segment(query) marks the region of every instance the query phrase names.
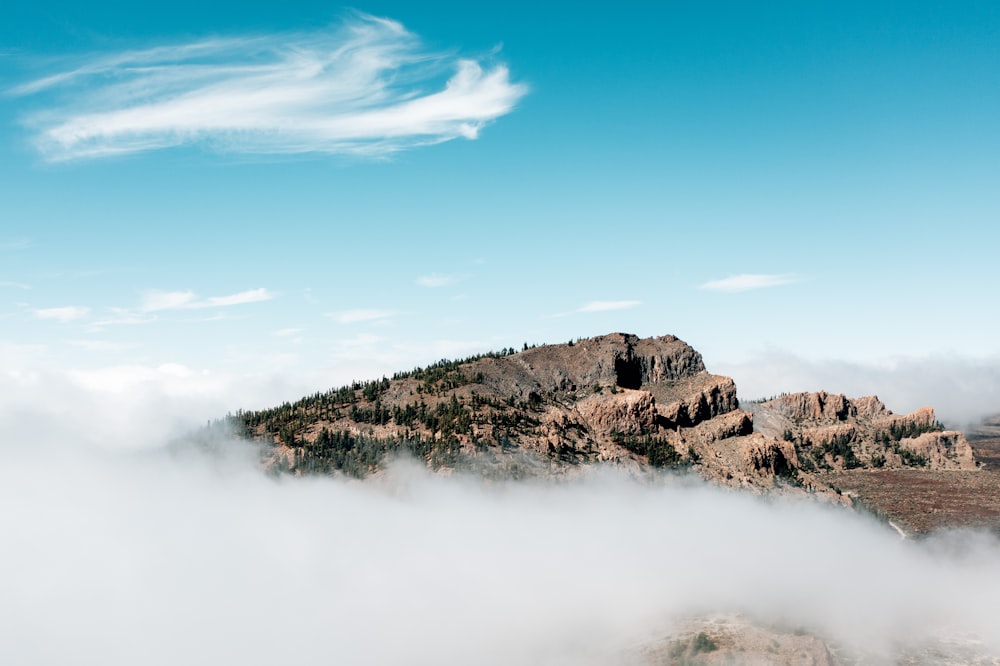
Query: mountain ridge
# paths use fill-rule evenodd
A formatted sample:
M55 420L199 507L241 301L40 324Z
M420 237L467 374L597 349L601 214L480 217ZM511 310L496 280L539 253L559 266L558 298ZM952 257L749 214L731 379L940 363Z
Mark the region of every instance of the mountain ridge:
M700 353L673 335L646 338L624 333L613 333L568 343L506 349L455 361L444 360L426 367L326 391L267 410L239 412L226 418L240 435L265 444L265 464L273 470L295 473L342 473L361 478L380 470L388 456L409 454L436 470L474 469L489 476L560 475L594 464L613 465L637 474L659 468L684 468L719 484L756 490L797 489L836 497L836 490L820 480L819 473L832 470L916 468L976 470L974 453L961 432L944 430L929 406L907 415L894 414L874 396L853 399L825 392L799 393L740 405L732 378L709 373Z

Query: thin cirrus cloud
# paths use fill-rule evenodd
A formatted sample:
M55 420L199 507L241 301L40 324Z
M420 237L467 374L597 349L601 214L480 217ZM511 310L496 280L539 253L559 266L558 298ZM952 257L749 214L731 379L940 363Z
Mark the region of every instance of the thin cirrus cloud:
M31 245L30 240L21 238L21 239L8 240L0 241L0 251L14 251L28 249Z
M13 95L39 95L47 108L25 119L35 133L35 144L45 158L54 161L101 157L195 144L223 153L266 154L322 153L382 156L416 146L434 144L461 137L474 140L485 125L510 112L527 92L525 84L511 82L508 67L430 51L398 22L357 13L333 28L319 31L211 39L90 58L66 70L12 88Z
M61 323L66 323L78 320L87 316L90 312L90 308L81 306L67 306L63 307L57 307L33 310L35 315L38 319L59 321Z
M226 307L270 300L274 297L267 289L259 288L244 291L229 295L199 299L193 291L151 292L146 294L140 309L144 312L209 308L214 307Z
M786 274L742 274L711 281L699 285L699 289L710 291L735 293L790 284L798 281L794 275Z
M367 322L382 321L394 316L395 312L386 310L368 309L356 309L330 313L329 316L339 323L344 324L349 324Z
M420 286L430 288L439 288L453 285L463 280L466 276L434 273L427 275L418 277L416 283Z
M641 304L641 301L635 300L619 300L617 301L593 301L586 304L577 309L576 312L581 313L587 313L611 311L627 309L633 308Z

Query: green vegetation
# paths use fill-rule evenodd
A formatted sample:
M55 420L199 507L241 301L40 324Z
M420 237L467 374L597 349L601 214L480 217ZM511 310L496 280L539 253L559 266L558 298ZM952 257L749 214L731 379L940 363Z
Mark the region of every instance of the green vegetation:
M299 441L293 444L293 460L291 464L283 457L277 458L276 471L328 474L337 471L360 479L376 470L388 455L407 454L427 461L434 467L453 465L457 462L460 451L459 441L454 437L432 440L417 434L406 437L394 437L382 438L323 428L313 441Z
M845 433L831 438L831 440L823 444L823 449L825 453L835 456L840 458L845 469L852 469L861 467L861 463L856 456L851 444L853 440L852 436Z
M517 353L514 347L469 356L463 359L450 360L442 359L425 367L418 367L412 370L394 373L393 380L408 379L426 380L430 379L434 381L458 369L462 366L486 358L498 359Z
M709 653L719 649L717 642L704 632L700 632L688 640L678 640L673 642L669 651L669 655L671 659L670 663L688 664L690 658L705 653Z
M898 423L893 423L887 431L881 431L876 434L876 442L889 446L891 442L898 442L903 439L917 437L922 434L930 432L940 432L944 430L943 424L936 420L932 423L928 424L919 424L910 422Z
M634 453L646 456L650 465L659 468L679 467L691 463L683 458L666 438L649 435L629 435L615 432L611 436L613 441Z
M821 447L815 446L810 449L811 464L816 468L826 470L832 469L832 467L826 459L826 451ZM802 460L808 460L808 458L803 457Z
M929 466L930 461L923 456L904 448L898 447L897 444L896 451L900 456L903 465L913 467L925 467Z
M899 444L901 439L914 438L924 433L931 432L939 432L943 430L943 426L938 420L930 424L917 424L913 423L893 424L888 430L877 433L876 442L886 447L886 449L900 456L901 461L904 466L915 467L928 467L930 463L929 459L908 449L904 448ZM872 463L876 467L882 467L885 463L885 456L877 454L873 457Z
M854 436L850 434L844 433L832 437L827 441L820 444L815 444L808 439L803 443L804 447L808 447L809 456L800 456L800 460L807 471L813 471L817 469L828 470L832 469L827 456L835 460L839 459L845 469L854 469L862 466L861 462L857 457L853 448Z
M508 445L520 436L536 434L541 422L530 413L544 409L543 396L532 392L525 401L515 394L503 399L478 396L475 391L460 398L453 389L484 382L482 371L471 372L467 364L486 358L501 358L517 353L513 347L452 361L445 359L425 367L395 374L392 381L385 377L374 381L356 382L315 394L265 410L239 411L208 427L221 427L241 438L260 441L270 446L277 444L293 448L293 457L279 456L279 468L320 473L339 471L355 476L363 476L376 468L388 454L407 453L423 459L433 466L454 464L464 443L482 452L489 444ZM394 430L378 432L374 429L393 425ZM370 426L368 433L360 434L358 426ZM532 348L525 343L523 351Z
M717 650L718 646L716 642L704 632L699 632L692 641L691 648L692 654L708 653Z

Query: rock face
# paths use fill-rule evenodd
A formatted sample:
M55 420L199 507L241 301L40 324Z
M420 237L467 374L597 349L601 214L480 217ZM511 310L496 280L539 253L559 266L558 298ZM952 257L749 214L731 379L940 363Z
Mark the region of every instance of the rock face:
M888 468L918 467L936 470L975 470L976 464L972 449L962 432L944 430L931 407L924 407L905 415L892 414L875 395L851 400L842 395L819 392L786 395L766 402L748 404L747 408L754 413L756 430L764 435L793 443L797 451L801 467L807 471L852 469L861 467Z
M595 432L610 436L615 433L626 435L642 435L655 431L658 426L658 414L653 396L647 391L626 389L609 396L597 394L589 396L578 402L576 406L577 411Z
M759 489L788 486L824 491L812 472L851 467L923 466L935 469L970 469L976 467L971 448L960 433L942 431L929 407L907 415L894 415L875 397L853 399L823 392L794 394L741 408L733 379L708 373L700 354L675 336L641 339L633 335L617 333L570 343L504 351L454 362L445 361L386 379L360 383L319 394L268 411L240 413L230 419L242 434L272 446L271 466L299 473L340 471L360 477L377 470L385 456L404 450L440 470L466 466L505 475L522 468L549 474L567 473L583 464L601 462L639 471L652 467L685 467L722 484Z

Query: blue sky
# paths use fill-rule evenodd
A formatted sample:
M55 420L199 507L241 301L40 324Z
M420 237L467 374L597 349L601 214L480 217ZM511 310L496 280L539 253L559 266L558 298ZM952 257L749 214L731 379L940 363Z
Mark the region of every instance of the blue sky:
M0 38L0 341L4 362L21 373L44 367L95 373L177 372L194 377L279 376L293 385L316 388L448 356L623 330L646 335L673 333L695 345L716 369L766 367L773 356L877 366L932 357L997 363L997 310L1000 123L1000 10L995 3L584 3L568 13L561 5L374 2L353 7L292 1L236 4L32 3L5 9ZM760 390L806 388L776 376Z

